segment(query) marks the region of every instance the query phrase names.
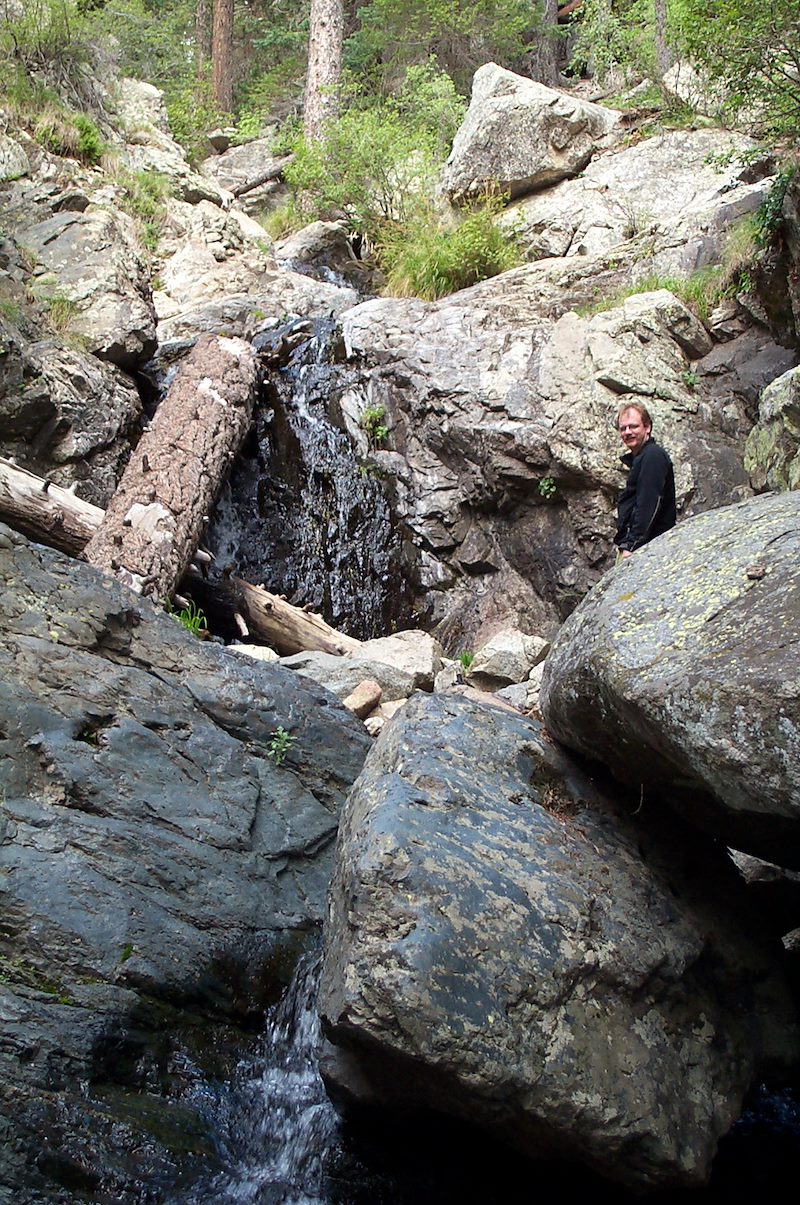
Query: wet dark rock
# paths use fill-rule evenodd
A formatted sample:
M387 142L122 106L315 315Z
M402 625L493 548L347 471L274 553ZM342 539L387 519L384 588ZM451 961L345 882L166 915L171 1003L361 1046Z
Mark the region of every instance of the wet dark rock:
M0 551L3 588L0 648L4 686L0 708L0 860L5 894L0 931L0 1123L9 1139L0 1168L0 1183L53 1205L85 1190L126 1205L150 1199L140 1187L191 1172L189 1157L214 1146L198 1114L179 1097L195 1078L230 1074L267 1002L275 997L323 913L339 808L370 744L362 726L331 695L279 666L245 663L217 645L199 642L168 616L90 568L10 534ZM281 765L269 755L276 729L288 732L290 744Z
M531 1156L572 1158L634 1188L700 1185L707 1177L718 1139L739 1116L745 1095L766 1067L784 1066L798 1049L794 1015L779 967L780 947L763 940L749 918L739 881L723 850L693 836L667 812L617 788L602 790L531 721L454 695L416 695L380 734L342 816L319 1000L324 1029L331 1042L322 1066L329 1083L345 1101L438 1111L477 1123Z

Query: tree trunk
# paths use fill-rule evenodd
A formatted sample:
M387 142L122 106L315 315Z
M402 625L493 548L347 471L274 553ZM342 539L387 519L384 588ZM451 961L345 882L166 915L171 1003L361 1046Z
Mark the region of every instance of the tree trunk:
M214 100L222 111L231 113L233 106L232 60L234 0L214 0L211 55L212 61L212 89Z
M543 0L543 9L535 47L531 54L529 73L531 78L551 87L558 87L562 82L560 67L560 57L561 43L558 33L558 0Z
M224 616L227 627L236 630L236 615L241 617L251 636L258 642L270 645L283 655L312 650L341 654L359 647L360 641L334 630L318 615L291 604L262 588L235 578L219 581L190 578L182 586L198 605ZM78 498L70 491L51 484L0 457L0 515L24 535L75 556L86 546L100 525L105 513L102 509Z
M655 45L657 76L660 81L672 65L673 59L672 52L667 40L668 34L667 15L667 8L668 0L654 0L655 10Z
M253 349L244 340L203 335L184 363L132 456L100 526L83 552L87 562L116 575L139 593L151 593L160 598L170 598L199 541L206 518L251 423L257 380L257 361Z
M199 80L206 80L208 67L212 56L212 46L209 16L208 0L196 0L195 37L196 74Z
M342 0L311 0L311 20L308 51L308 66L306 82L304 114L304 136L309 141L319 139L325 121L336 114L338 99L336 95L341 72L343 33L344 21Z

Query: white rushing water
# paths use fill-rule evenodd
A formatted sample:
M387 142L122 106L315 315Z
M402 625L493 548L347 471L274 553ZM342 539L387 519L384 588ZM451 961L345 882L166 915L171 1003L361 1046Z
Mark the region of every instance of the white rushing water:
M336 1143L340 1122L327 1097L316 1065L321 1033L315 1007L318 964L301 963L289 988L279 1004L268 1015L259 1059L240 1065L236 1086L217 1099L195 1099L195 1104L212 1117L224 1150L225 1171L193 1187L191 1193L172 1200L177 1205L325 1205L324 1160Z

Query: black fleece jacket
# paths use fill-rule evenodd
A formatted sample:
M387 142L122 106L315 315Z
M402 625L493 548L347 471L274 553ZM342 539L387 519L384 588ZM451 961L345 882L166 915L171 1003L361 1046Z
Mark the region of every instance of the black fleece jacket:
M618 501L617 533L614 542L621 550L633 551L674 526L676 522L676 504L673 465L668 455L651 436L636 456L628 452L620 458L629 469L628 479Z

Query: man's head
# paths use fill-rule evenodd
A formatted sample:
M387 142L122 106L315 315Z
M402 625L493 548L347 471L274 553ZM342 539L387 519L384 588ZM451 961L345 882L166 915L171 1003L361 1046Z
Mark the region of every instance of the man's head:
M619 410L617 421L619 433L627 449L635 456L640 452L650 436L652 428L652 420L646 407L639 403L630 403Z

